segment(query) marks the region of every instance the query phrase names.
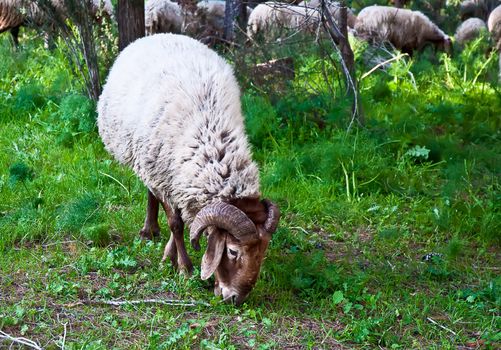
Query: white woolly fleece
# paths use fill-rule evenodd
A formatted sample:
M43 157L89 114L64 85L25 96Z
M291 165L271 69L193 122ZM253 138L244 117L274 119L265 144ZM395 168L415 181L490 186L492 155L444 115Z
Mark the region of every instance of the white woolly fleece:
M230 65L213 51L195 40L185 36L172 34L158 34L137 40L121 52L111 70L98 103L98 124L99 132L107 150L121 163L129 165L158 199L180 209L183 220L190 224L199 210L209 203L247 197L260 197L258 168L252 159L244 127L244 119L241 112L240 91Z

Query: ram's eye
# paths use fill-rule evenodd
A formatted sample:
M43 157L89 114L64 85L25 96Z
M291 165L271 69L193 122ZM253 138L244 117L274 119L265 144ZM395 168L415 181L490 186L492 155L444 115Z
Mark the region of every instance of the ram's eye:
M228 249L229 254L233 256L233 257L237 257L238 253L238 252L229 248Z

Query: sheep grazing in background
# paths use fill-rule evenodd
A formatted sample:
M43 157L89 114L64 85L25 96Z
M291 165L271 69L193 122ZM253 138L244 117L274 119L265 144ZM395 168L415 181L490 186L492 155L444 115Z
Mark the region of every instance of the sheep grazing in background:
M181 9L178 3L173 2L169 0L149 0L145 5L145 23L146 33L149 35L157 33L181 33L183 24L183 18Z
M459 25L454 36L456 41L460 46L464 46L468 42L478 38L482 31L487 31L487 25L482 19L478 18L470 18L465 21Z
M451 51L451 40L443 31L421 12L398 8L382 6L370 6L363 9L358 15L355 30L357 36L374 44L378 44L388 42L392 44L395 48L412 55L413 51L422 49L428 43L433 44L436 48L449 52Z
M201 266L201 279L208 279L214 272L216 281L215 293L223 296L224 300L240 304L254 286L270 239L278 224L279 210L270 200L260 200L259 171L252 159L241 110L239 87L230 65L207 46L187 36L171 34L157 34L137 40L122 51L112 67L98 103L98 129L106 149L120 162L131 167L148 188L148 209L144 226L140 233L143 237L150 238L159 234L158 215L159 203L165 209L171 231L170 239L166 246L163 259L169 258L173 265L191 273L192 263L186 252L183 236L184 223L190 225L190 241L195 250L200 249L199 240L205 230L208 234L208 242Z
M103 17L108 19L109 20L115 20L114 9L111 0L92 0L91 5L91 16L98 21Z
M341 4L337 2L326 1L328 10L331 14L336 22L336 23L340 23L340 11L339 11ZM321 5L321 0L312 0L310 1L305 1L301 2L298 6L303 6L311 8L320 9ZM353 13L351 9L347 8L347 24L349 28L354 28L356 21L357 17Z
M495 49L501 53L501 5L497 7L491 12L489 17L487 26L493 40ZM500 63L500 68L501 66L501 61Z
M226 2L221 0L213 0L209 1L205 0L197 3L197 10L193 13L187 13L185 21L186 25L186 33L191 36L194 37L207 44L213 45L218 42L222 41L224 33L224 22ZM248 17L253 10L250 7L246 7L247 15Z
M40 7L40 4L34 1L20 0L0 0L0 33L10 30L16 47L19 43L18 39L19 29L22 26L30 25L35 27L50 26L49 20ZM96 22L100 22L103 17L114 19L113 7L110 0L92 0L90 12ZM50 3L54 8L56 15L61 16L65 19L67 11L64 0L51 0Z
M321 25L321 20L319 11L308 7L300 6L296 6L273 2L266 2L255 7L248 19L247 30L248 37L253 40L260 36L268 40L273 38L283 30L289 30L300 31L308 33L316 33Z
M201 1L196 4L196 8L194 12L187 12L185 15L185 33L207 44L214 44L223 38L224 33L225 1Z
M212 45L222 40L224 31L225 1L202 1L197 3L195 8L183 8L177 3L167 0L149 0L145 6L145 19L146 33L149 35L157 33L180 33L188 35L197 39L204 43ZM247 13L253 12L251 8L247 6Z
M487 25L493 41L494 48L498 51L499 69L498 79L501 83L501 4L491 12L489 16Z
M462 21L465 21L466 19L475 17L487 21L492 10L501 4L501 0L466 0L460 3L460 16Z

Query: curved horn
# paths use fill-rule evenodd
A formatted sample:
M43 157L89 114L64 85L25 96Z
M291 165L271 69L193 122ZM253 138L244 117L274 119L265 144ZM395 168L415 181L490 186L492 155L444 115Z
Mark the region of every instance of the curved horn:
M196 216L191 226L190 233L190 242L195 250L200 250L199 240L202 233L207 226L214 226L226 230L236 238L241 241L246 241L256 236L257 230L255 225L245 213L236 207L230 204L222 202L218 202L208 205L200 210Z
M280 217L280 211L279 209L274 203L267 199L263 199L263 203L267 209L267 218L264 224L264 228L268 233L272 234L276 231Z

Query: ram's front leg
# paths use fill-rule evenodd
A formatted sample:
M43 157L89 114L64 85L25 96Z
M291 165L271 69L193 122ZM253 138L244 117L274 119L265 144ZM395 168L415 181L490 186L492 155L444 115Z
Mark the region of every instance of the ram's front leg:
M177 266L181 272L190 275L193 270L193 265L187 253L184 241L184 223L181 217L181 213L178 209L174 210L169 204L161 203L167 215L169 225L171 232L171 236L167 244L164 252L163 261L170 257L173 266Z
M139 234L140 234L141 238L149 240L160 236L160 228L158 222L159 202L157 198L153 195L151 191L148 190L148 198L147 211L144 225Z

